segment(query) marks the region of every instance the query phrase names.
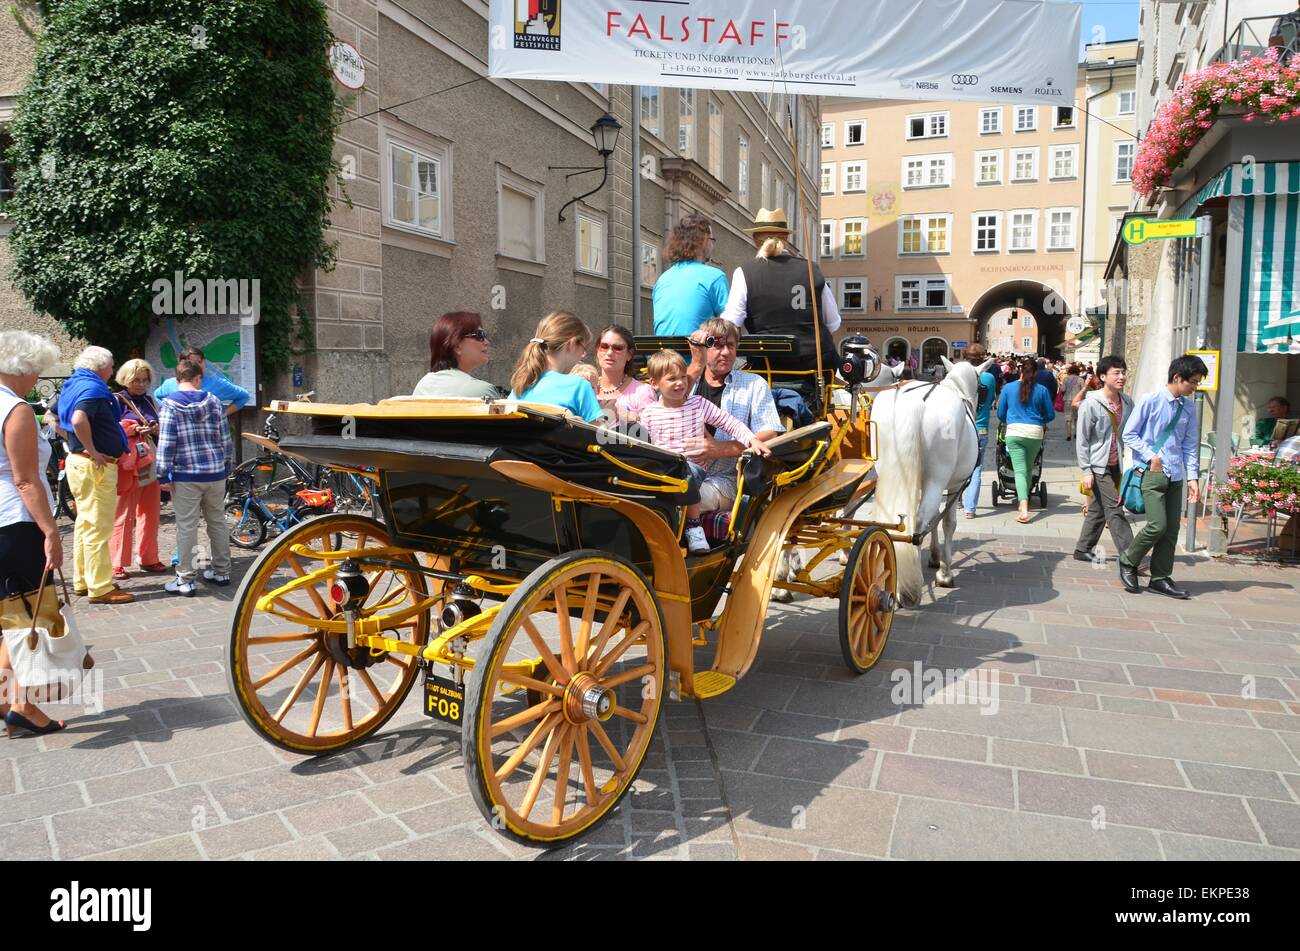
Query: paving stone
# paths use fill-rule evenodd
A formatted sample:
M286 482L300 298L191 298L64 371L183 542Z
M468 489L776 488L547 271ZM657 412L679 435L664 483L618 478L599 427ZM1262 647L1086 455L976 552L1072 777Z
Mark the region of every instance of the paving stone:
M3 838L3 853L6 861L42 861L54 858L53 851L44 821L39 818L3 826L0 834Z
M0 800L0 825L22 821L81 809L86 804L80 787L74 784L66 785L7 796Z
M360 824L378 817L381 812L358 794L351 793L317 802L310 802L284 811L284 817L290 826L301 836L306 837Z
M836 742L846 745L860 745L867 749L881 750L908 751L913 732L909 729L886 724L851 721L842 724L836 736Z
M778 738L770 740L752 769L753 772L863 788L869 788L876 753L852 747L842 747L835 744Z
M1286 786L1275 772L1231 767L1208 763L1183 762L1183 770L1192 786L1197 789L1264 799L1275 799L1290 802L1291 797Z
M322 766L312 764L296 768L274 767L212 781L208 785L211 794L232 821L344 793L365 786L364 781L355 770L334 768L328 761Z
M740 858L749 861L812 861L816 854L813 849L789 842L749 835L743 835L738 837Z
M199 860L203 858L193 834L181 834L155 840L140 845L98 854L88 857L94 861L188 861Z
M1252 713L1255 722L1261 727L1267 730L1275 730L1295 733L1300 731L1300 716L1289 714Z
M983 762L987 759L989 740L983 736L927 730L916 730L911 751L915 755L967 760Z
M979 706L970 704L943 704L933 703L904 710L899 716L899 726L966 733L1037 742L1060 742L1064 737L1061 724L1062 709L1043 705L1008 702L1000 702L996 711L984 714Z
M1078 681L1083 680L1106 683L1129 684L1123 665L1098 661L1045 658L1038 662L1039 673L1043 676Z
M1198 862L1211 861L1300 861L1300 851L1207 837L1169 833L1161 833L1160 838L1166 858L1171 861Z
M1300 805L1261 799L1249 799L1249 806L1265 836L1266 844L1300 850Z
M716 753L721 768L730 769L748 770L768 741L767 737L731 731L712 730L710 734L713 748Z
M279 763L266 744L242 748L173 762L169 767L180 784L206 781L245 772L249 772Z
M195 816L211 812L210 801L201 787L192 785L55 815L52 821L61 859L76 858L141 844L151 840L190 831Z
M817 739L832 742L839 727L840 721L835 719L774 711L764 711L751 728L754 733L768 735L789 737L799 739Z
M309 861L332 860L338 858L338 854L322 835L310 838L288 842L252 853L251 858L258 861Z
M278 814L267 814L242 821L211 826L198 832L199 841L210 859L222 859L245 853L256 851L291 841L296 837Z
M1085 755L1090 775L1095 777L1179 787L1186 785L1175 761L1166 759L1094 750L1086 750Z
M480 822L486 828L479 810L467 793L463 795L432 803L398 814L397 818L418 835L424 835L434 831L454 826Z
M1076 746L1185 760L1218 762L1223 764L1269 769L1293 769L1294 758L1277 736L1260 730L1200 723L1186 723L1149 717L1132 717L1106 712L1063 710L1062 714L1069 742Z
M886 755L878 776L876 788L883 791L931 798L956 800L1011 808L1015 803L1012 771L999 767L891 753Z
M18 766L23 789L32 791L84 780L126 772L146 765L140 754L132 743L103 744L99 742L88 742L77 747L48 752L43 755L22 760Z
M507 861L510 857L485 838L468 829L453 829L439 834L426 836L378 850L377 855L381 861Z
M92 804L127 798L171 788L176 785L164 767L150 767L86 782L87 793Z
M1223 724L1236 726L1255 727L1255 723L1246 711L1228 709L1187 704L1172 704L1171 708L1178 719L1197 722Z
M999 739L992 739L992 759L995 764L1074 774L1083 774L1081 752L1073 747Z
M1124 697L1100 696L1100 705L1102 710L1112 713L1124 714L1133 716L1173 718L1173 711L1169 705L1161 702L1135 699Z
M732 843L692 843L689 847L689 856L692 860L701 861L734 861L739 859L736 848Z
M1073 860L1149 861L1161 857L1154 833L1111 824L1102 830L1093 829L1092 822L1030 814L961 803L905 797L900 801L890 852L892 858L910 860L1044 861L1068 856Z
M1018 776L1020 810L1092 820L1098 807L1104 808L1106 823L1199 834L1209 833L1220 837L1249 841L1259 841L1240 799L1210 794L1105 780L1023 771Z
M329 842L342 856L346 857L375 850L409 838L409 833L392 818L385 817L355 825L346 827L325 835Z
M872 791L728 771L723 772L725 794L732 811L738 834L776 837L804 845L841 848L870 855L883 855L888 845L889 832L898 797Z
M1244 685L1242 676L1238 675L1205 671L1192 671L1162 667L1148 667L1133 665L1127 669L1133 684L1155 687L1164 687L1213 694L1240 695ZM1276 678L1256 677L1255 682L1256 696L1275 699L1290 699L1290 692Z

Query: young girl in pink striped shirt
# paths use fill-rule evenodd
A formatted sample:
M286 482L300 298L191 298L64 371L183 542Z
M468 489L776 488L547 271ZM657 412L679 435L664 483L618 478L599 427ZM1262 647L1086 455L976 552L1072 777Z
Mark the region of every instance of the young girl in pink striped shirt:
M665 350L651 356L647 363L647 374L659 394L659 400L643 408L640 413L640 421L655 446L682 454L688 439L705 436L705 424L721 429L761 456L770 456L770 450L739 420L698 395L689 395L691 387L685 360L676 352ZM710 549L700 521L699 489L706 477L705 469L694 462L689 462L691 472L688 496L697 501L687 507L684 537L690 553L705 553Z

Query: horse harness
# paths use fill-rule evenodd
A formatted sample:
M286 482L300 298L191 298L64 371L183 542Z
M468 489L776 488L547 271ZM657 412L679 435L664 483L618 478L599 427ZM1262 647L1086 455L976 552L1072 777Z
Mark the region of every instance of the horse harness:
M949 499L939 516L941 521L963 496L973 477L975 469L979 468L982 460L977 457L976 463L960 489L954 493L948 493ZM898 390L900 394L907 391L908 386L914 384L913 391L917 387L924 387L927 391L922 398L922 402L926 401L941 384L933 382L919 381L906 381L894 384L893 388ZM967 417L975 430L978 444L978 428L968 402L963 398L962 403ZM923 542L924 534L915 532L912 537L912 544L918 546Z

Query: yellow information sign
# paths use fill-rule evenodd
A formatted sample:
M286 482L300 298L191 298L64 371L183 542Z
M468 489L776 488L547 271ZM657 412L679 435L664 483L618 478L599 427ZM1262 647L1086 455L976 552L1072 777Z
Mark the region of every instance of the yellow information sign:
M1199 357L1206 365L1208 373L1197 387L1197 392L1217 392L1218 386L1220 351L1216 350L1188 350L1186 355Z
M1121 233L1124 241L1133 245L1141 244L1148 240L1195 237L1197 233L1197 219L1161 220L1134 218L1125 223Z

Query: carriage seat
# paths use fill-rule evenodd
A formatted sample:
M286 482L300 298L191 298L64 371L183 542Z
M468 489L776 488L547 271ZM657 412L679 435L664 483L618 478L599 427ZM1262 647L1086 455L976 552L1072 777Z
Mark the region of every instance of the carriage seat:
M775 477L781 473L797 469L811 459L819 443L827 443L832 439L833 429L829 422L822 421L790 431L774 438L767 443L773 455L765 458L748 451L742 455L742 470L745 494L752 496L764 495L771 488Z

